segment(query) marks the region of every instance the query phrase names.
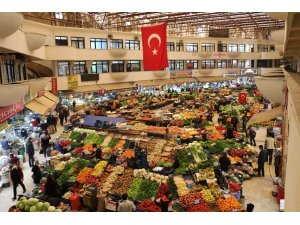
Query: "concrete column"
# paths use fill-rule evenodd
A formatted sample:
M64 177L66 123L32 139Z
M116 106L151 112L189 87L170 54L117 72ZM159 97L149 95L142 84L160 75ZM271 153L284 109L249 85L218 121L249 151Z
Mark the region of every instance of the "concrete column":
M73 75L73 69L74 61L69 61L69 65L70 75Z

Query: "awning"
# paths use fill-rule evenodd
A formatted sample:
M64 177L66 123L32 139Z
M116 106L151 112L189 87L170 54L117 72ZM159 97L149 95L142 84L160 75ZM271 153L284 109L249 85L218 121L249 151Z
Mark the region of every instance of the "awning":
M248 127L252 124L258 123L265 122L269 121L278 117L283 116L283 110L281 106L267 111L258 113L253 115L247 123L246 126Z
M46 114L49 109L47 106L43 105L38 102L34 100L31 101L25 105L25 107L39 114L44 115Z
M97 85L89 85L85 86L79 86L75 89L74 89L70 92L75 93L83 93L94 92L98 92L100 89L101 88Z
M59 98L53 94L49 92L46 91L44 94L45 97L55 102L57 102Z
M195 78L191 78L193 77L189 78L175 78L176 82L179 83L189 83L195 82L199 81Z
M39 97L35 98L35 102L36 101L41 104L49 108L53 108L51 107L55 106L56 102L53 101L44 96Z
M0 107L3 107L11 105L19 101L19 100L24 98L24 97L28 92L29 85L27 84L13 84L9 85L0 85Z
M109 84L101 84L99 85L102 89L107 90L111 90L126 89L134 88L135 86L129 83L113 83Z

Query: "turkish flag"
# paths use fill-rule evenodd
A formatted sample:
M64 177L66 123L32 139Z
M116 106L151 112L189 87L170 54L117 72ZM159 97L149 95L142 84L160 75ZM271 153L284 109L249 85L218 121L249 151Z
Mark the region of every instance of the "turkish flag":
M247 102L247 93L242 92L240 93L239 94L239 102L242 104L246 104Z
M143 53L143 60L144 70L161 70L167 67L168 67L167 47L166 40L166 31L167 25L168 24L164 23L160 25L159 25L144 27L141 28L142 35Z

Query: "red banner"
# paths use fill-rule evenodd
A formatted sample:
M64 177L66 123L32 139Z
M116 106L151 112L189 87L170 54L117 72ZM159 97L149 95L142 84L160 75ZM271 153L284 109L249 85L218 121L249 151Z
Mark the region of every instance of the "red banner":
M56 94L58 90L57 89L57 78L53 77L52 79L51 77L51 92L54 94Z
M245 93L241 92L243 93L239 93L239 102L242 104L246 104L247 102L247 93Z
M167 25L168 24L164 23L163 24L154 26L144 27L141 28L142 35L143 53L143 58L144 70L161 70L167 67L168 67L167 47L166 40L166 31Z
M4 122L5 121L17 113L24 109L24 103L23 99L22 99L18 101L18 102L8 106L1 108L0 109L0 123Z
M102 96L103 94L103 89L99 89L99 96Z

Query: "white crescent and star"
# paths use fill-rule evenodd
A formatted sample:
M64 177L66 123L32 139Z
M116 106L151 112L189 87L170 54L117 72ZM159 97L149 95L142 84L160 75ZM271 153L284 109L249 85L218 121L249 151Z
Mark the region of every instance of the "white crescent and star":
M152 33L148 38L148 45L150 49L151 47L150 43L153 38L156 38L158 41L159 42L158 47L161 45L161 39L159 35L155 33ZM157 50L154 48L152 52L154 54L152 55L157 55L158 50Z

